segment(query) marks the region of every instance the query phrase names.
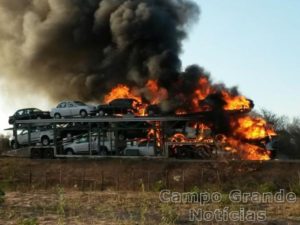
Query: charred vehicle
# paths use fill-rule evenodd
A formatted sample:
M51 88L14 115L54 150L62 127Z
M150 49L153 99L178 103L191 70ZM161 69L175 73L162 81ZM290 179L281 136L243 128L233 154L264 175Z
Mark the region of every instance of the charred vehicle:
M119 114L134 114L138 112L138 108L140 105L140 104L137 100L129 98L119 98L113 100L107 104L101 105L98 106L97 109L99 116L103 116Z

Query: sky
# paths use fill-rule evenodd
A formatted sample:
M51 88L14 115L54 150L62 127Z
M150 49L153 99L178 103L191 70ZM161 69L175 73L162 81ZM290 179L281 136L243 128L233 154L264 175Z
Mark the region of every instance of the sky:
M182 56L183 66L193 63L197 63L209 71L216 82L223 82L228 86L238 86L240 91L246 96L254 101L255 105L255 109L259 110L263 108L272 111L277 114L289 116L290 118L300 116L300 13L300 1L298 0L219 0L195 0L201 8L201 16L199 22L192 27L189 38L184 44L184 52Z
M300 106L299 102L300 92L300 0L294 0L210 0L195 0L201 8L200 20L190 28L189 37L183 44L182 62L184 67L191 64L199 64L209 72L215 82L224 82L228 87L238 86L240 91L247 97L253 100L255 104L255 109L259 110L263 108L270 110L279 115L286 115L290 118L300 116ZM0 76L0 131L8 126L8 115L13 113L19 108L33 106L48 110L52 107L46 103L44 97L33 93L26 96L21 96L19 100L9 98L9 92L1 82Z

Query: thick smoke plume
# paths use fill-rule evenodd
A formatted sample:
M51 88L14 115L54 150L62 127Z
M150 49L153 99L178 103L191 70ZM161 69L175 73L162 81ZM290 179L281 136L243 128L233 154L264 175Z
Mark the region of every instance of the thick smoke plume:
M176 92L176 85L169 86L171 80L175 83L180 78L181 63L179 57L181 50L181 42L186 36L186 31L191 23L197 20L200 10L194 3L188 0L20 0L1 0L0 5L0 74L10 85L19 90L24 85L41 90L48 94L51 99L56 101L68 98L89 101L99 100L113 87L119 83L137 87L144 87L148 79L156 79L161 86Z

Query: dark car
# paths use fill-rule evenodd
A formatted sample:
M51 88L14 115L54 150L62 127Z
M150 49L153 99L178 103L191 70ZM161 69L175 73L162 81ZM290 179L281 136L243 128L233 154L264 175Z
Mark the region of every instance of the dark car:
M137 112L140 105L140 104L137 100L129 98L120 98L112 100L109 104L102 105L99 105L97 108L97 112L98 112L100 116L108 115L121 114L133 114Z
M16 120L21 120L38 119L47 119L51 118L50 116L50 112L46 111L43 111L39 109L35 108L27 108L25 109L21 109L15 112L15 114L9 117L9 124L13 124Z

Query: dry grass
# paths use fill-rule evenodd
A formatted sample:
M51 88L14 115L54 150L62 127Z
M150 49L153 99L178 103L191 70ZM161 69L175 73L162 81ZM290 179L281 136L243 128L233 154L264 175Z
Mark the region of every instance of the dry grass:
M121 224L125 225L142 224L148 225L155 224L167 225L168 224L203 224L188 221L188 213L190 208L199 208L199 204L166 204L159 202L158 193L136 192L113 192L109 191L103 192L83 192L65 191L61 188L54 191L38 191L25 193L17 192L9 192L6 194L5 201L1 207L0 224L41 225L67 224L76 225L88 225ZM268 224L283 224L275 221L289 221L290 225L300 223L300 200L294 204L283 203L285 204L267 204L253 205L249 204L242 206L248 209L266 209L268 213L268 220L273 222ZM223 203L205 204L201 209L208 210L213 210L227 206L234 210L241 206L230 203L222 202ZM230 224L240 224L231 222ZM218 223L222 225L227 223Z
M295 192L300 196L300 181L299 164L292 163L272 164L245 162L185 163L161 161L101 160L97 161L71 160L41 160L17 159L0 159L0 186L6 193L4 201L0 206L0 225L52 225L56 224L75 225L119 224L124 225L166 225L171 224L214 225L227 223L202 223L190 222L188 216L190 208L199 208L199 204L163 204L159 200L157 191L163 188L180 191L195 191L199 192L208 191L219 191L225 195L232 189L239 189L247 191L273 192L281 188ZM244 208L256 210L267 210L268 222L255 225L292 225L300 224L300 200L294 204L249 204L243 205ZM241 206L230 202L225 199L222 203L206 204L202 206L202 210L211 210L223 208L227 206L232 210L238 210ZM227 225L236 225L241 223L228 222Z

